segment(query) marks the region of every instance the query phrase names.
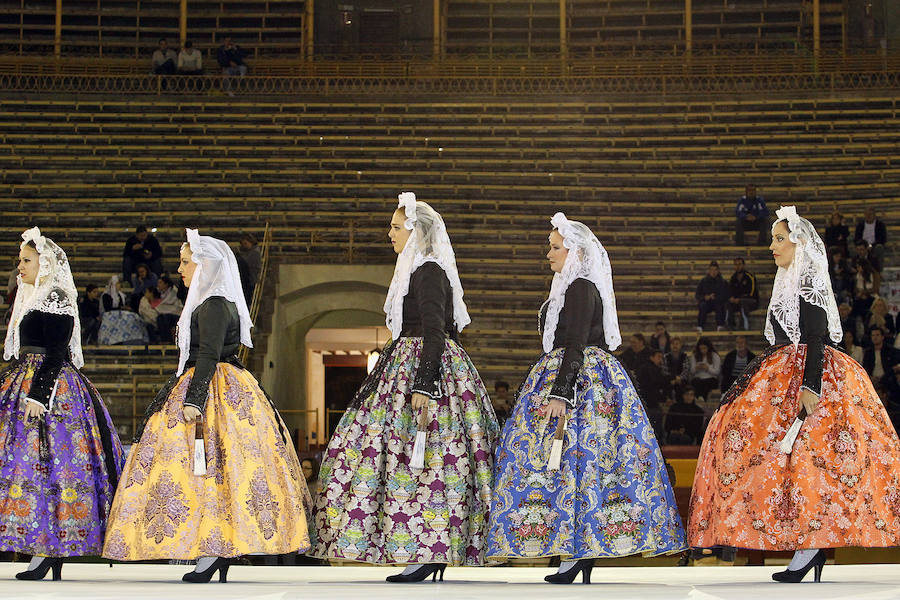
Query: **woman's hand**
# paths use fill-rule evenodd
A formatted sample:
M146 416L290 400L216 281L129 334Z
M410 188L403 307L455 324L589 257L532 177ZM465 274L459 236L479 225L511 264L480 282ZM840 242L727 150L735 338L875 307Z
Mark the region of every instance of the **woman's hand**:
M25 421L29 421L33 418L37 418L42 416L48 411L45 407L35 402L25 400L25 404L24 415Z
M819 399L815 394L807 389L802 389L799 398L801 405L805 408L808 415L812 414L816 407Z
M186 423L191 423L196 421L200 419L201 413L197 408L193 406L184 406L183 411L183 416Z
M412 394L411 400L412 408L417 411L426 406L429 399L426 395L416 392Z
M548 404L543 407L540 411L541 413L550 417L561 417L565 415L566 409L566 404L562 401L556 398L551 398Z

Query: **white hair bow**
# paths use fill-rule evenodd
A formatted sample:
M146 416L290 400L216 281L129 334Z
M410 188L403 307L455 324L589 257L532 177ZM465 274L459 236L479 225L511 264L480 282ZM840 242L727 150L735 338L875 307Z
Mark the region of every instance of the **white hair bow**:
M398 208L403 208L407 218L404 224L405 228L410 231L414 229L416 220L416 195L412 192L402 192L398 197Z
M563 238L564 247L571 249L570 241L574 236L575 233L567 217L561 212L557 212L551 219L551 224L559 233Z

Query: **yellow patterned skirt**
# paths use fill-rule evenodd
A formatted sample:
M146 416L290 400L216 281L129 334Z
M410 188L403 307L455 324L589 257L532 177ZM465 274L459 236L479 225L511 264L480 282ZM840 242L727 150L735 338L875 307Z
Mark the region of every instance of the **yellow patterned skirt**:
M112 505L103 553L103 557L119 560L178 559L189 560L204 556L233 557L254 553L273 554L307 551L310 547L307 515L312 503L299 463L285 426L251 373L227 363L219 363L212 379L202 424L208 474L194 476L193 455L196 425L184 423L183 404L194 370L189 368L173 386L162 409L150 417L139 442L131 450Z

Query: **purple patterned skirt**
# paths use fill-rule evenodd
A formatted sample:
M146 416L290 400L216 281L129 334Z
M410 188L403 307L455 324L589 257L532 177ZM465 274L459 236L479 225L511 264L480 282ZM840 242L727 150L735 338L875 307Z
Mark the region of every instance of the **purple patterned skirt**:
M320 471L321 492L315 500L315 525L318 542L311 555L380 564L446 563L453 566L483 564L492 487L493 449L498 433L497 421L487 393L478 374L462 347L448 340L441 360L441 383L445 396L429 402L425 468L410 468L418 421L411 406L411 391L422 345L422 338L400 338L364 386L371 386L371 393L346 410L330 442Z
M45 416L25 422L22 401L31 388L33 376L42 364L45 355L28 354L1 372L0 379L0 550L55 557L99 555L102 549L110 507L124 460L122 447L109 415L97 391L85 377L67 361L60 370L53 407Z

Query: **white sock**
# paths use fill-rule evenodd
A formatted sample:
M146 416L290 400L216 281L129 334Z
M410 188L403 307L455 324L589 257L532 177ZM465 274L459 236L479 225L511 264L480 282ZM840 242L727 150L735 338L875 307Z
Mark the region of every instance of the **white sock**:
M39 567L45 559L49 557L41 556L33 556L30 562L27 570L32 571Z
M803 549L799 550L796 550L794 555L788 567L788 570L795 571L803 569L815 556L818 552L818 549Z
M217 559L219 557L200 557L197 561L195 572L202 572L208 570Z
M557 573L564 573L570 570L576 565L578 561L573 561L561 561L559 568Z

